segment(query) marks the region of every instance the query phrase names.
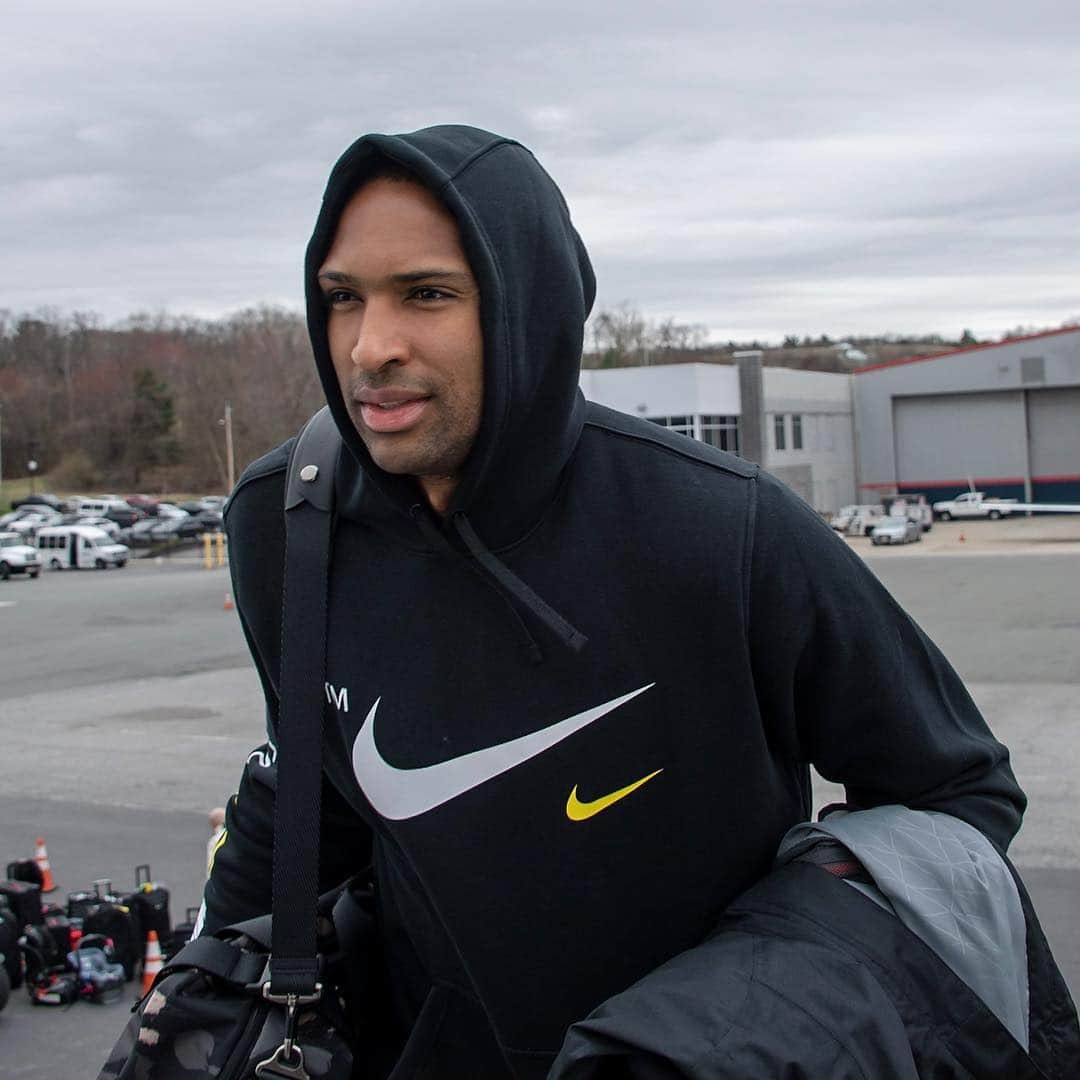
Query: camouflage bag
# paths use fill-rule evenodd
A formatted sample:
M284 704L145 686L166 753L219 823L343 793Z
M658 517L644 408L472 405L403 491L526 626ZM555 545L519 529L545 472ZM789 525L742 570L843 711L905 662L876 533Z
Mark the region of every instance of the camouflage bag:
M98 1080L266 1080L348 1080L352 1076L357 1035L349 1019L354 1002L346 1002L353 967L363 968L363 942L353 939L346 950L339 943L331 912L319 919L320 974L318 999L280 1002L266 997L271 919L268 915L188 943L166 964L142 1000L98 1076ZM353 909L352 924L368 917L356 907L355 898L345 890L320 899L321 909L345 896Z

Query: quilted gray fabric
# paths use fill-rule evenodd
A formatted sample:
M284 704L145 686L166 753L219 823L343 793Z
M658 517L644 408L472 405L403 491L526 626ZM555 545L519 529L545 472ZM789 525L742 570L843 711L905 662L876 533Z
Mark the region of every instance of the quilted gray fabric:
M1026 1051L1029 1044L1029 999L1026 924L1016 885L1004 861L981 832L957 818L938 812L917 811L896 805L855 812L835 812L819 823L805 822L789 830L780 847L777 863L787 863L815 837L832 838L847 847L863 865L890 906L906 927L922 939L979 997Z

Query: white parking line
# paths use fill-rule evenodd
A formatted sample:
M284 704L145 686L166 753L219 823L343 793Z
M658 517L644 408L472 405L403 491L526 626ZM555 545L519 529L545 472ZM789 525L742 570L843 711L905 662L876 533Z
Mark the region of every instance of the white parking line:
M18 601L0 601L0 608L7 607L16 606Z

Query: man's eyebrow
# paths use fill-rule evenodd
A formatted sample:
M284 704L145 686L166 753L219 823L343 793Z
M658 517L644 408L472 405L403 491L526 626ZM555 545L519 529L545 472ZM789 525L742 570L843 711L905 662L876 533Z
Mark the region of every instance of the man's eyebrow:
M463 283L468 283L472 281L472 275L466 271L453 270L444 268L433 267L418 269L391 275L389 280L396 283L407 284L433 280L457 281ZM318 278L325 281L353 285L358 283L358 279L342 271L324 270L319 272Z
M456 280L464 282L471 281L471 274L467 272L441 268L423 268L405 272L398 274L392 275L392 280L402 283L415 283L421 281L434 279L447 280Z

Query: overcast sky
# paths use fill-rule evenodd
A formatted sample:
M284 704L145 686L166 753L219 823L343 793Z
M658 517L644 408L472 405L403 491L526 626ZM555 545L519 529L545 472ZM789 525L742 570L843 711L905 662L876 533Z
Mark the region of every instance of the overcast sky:
M996 334L1017 325L1052 326L1080 315L1080 6L1075 0L699 2L458 0L449 4L322 0L314 4L137 0L6 0L0 19L0 309L94 310L112 321L139 310L214 316L261 302L301 307L301 258L329 167L347 144L364 131L403 131L441 122L468 122L517 138L531 147L562 187L597 268L600 307L628 301L650 317L704 323L716 340L895 331Z

